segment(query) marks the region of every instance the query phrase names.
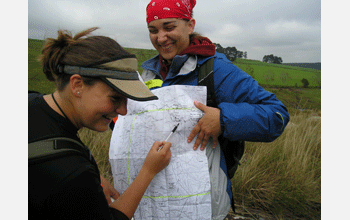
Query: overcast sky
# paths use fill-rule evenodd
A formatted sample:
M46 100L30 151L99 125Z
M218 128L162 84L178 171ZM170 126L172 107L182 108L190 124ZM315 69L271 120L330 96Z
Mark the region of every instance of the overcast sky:
M220 43L223 47L234 46L241 51L247 51L248 59L262 60L264 55L273 54L282 58L284 63L293 62L321 62L321 0L297 0L293 1L275 0L198 0L193 12L196 23L195 31L210 38L213 43ZM28 0L28 38L43 39L47 37L56 37L58 29L70 30L73 34L90 27L97 26L101 28L93 34L108 36L116 40L124 47L154 49L149 40L146 19L146 13L145 9L150 0L67 0L63 1L53 0Z

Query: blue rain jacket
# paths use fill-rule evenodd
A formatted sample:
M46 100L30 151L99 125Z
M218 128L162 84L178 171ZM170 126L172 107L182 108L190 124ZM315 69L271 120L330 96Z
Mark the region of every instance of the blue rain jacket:
M274 94L267 91L258 85L257 81L229 61L224 54L216 53L214 56L214 80L215 98L221 111L221 115L220 119L224 137L233 141L238 140L261 142L269 142L274 140L281 135L285 127L289 121L289 115L285 106L278 100ZM187 55L182 55L174 58L168 74L165 80L161 77L160 73L159 55L143 63L141 66L144 70L142 77L145 82L158 78L163 80L162 87L176 84L185 85L197 85L198 79L198 70L196 67L201 65L211 57L204 58L199 56L194 58Z
M224 137L233 141L238 140L261 142L271 142L281 135L289 120L289 115L285 106L278 100L274 94L267 91L258 85L257 81L229 61L224 54L216 52L214 56L214 69L213 67L214 81L215 99L221 112L220 115L220 121ZM192 56L186 55L178 56L174 57L167 76L164 80L160 74L160 70L159 55L143 63L141 66L144 70L142 74L142 78L147 86L151 89L173 85L198 85L198 68L206 61L213 57ZM219 147L215 149L212 148L212 139L210 139L206 148L211 186L212 210L212 220L221 220L225 218L231 207L232 198L231 182L227 175L226 164L225 159Z

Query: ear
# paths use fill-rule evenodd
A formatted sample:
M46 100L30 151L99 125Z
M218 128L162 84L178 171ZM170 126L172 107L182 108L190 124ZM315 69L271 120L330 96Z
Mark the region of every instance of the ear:
M81 97L81 93L83 89L84 84L83 81L82 77L80 75L76 74L75 74L70 77L70 88L73 95L77 97Z
M191 18L193 19L191 19L188 21L188 25L190 33L188 34L192 34L194 31L195 26L196 22L195 19Z

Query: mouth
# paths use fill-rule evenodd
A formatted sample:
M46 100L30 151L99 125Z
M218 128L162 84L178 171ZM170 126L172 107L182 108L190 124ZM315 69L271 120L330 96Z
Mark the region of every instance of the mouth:
M103 115L102 117L110 121L111 121L115 118L114 117L110 117Z
M168 52L173 48L174 44L172 43L164 45L160 45L161 48L164 52Z

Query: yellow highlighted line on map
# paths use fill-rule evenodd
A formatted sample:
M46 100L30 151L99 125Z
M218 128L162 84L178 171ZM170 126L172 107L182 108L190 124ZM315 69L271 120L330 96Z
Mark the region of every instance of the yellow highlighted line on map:
M128 178L127 180L129 186L130 184L130 171L129 158L131 150L130 151L131 145L131 141L132 135L130 135L128 150L127 162L128 164ZM135 121L135 120L137 116L138 115L136 115L133 120L132 127L131 126L131 131L130 133L132 134Z
M168 108L166 109L160 109L148 110L137 113L136 115L138 115L149 112L163 111L176 110L199 110L196 108Z
M192 195L176 196L161 196L157 197L151 196L144 196L141 198L150 198L154 199L169 198L185 198L197 196L202 196L210 194L210 192L206 192L208 193L198 194Z

